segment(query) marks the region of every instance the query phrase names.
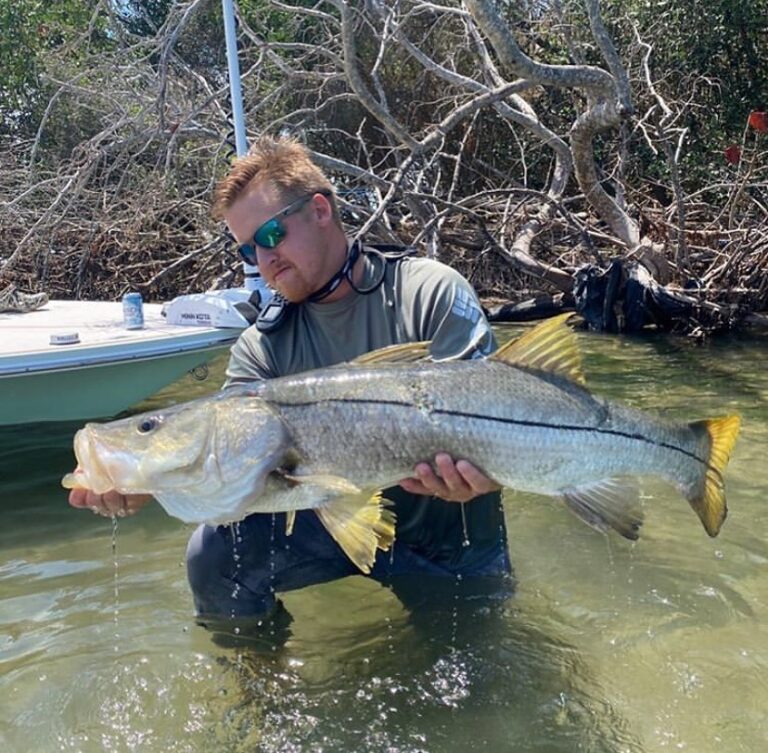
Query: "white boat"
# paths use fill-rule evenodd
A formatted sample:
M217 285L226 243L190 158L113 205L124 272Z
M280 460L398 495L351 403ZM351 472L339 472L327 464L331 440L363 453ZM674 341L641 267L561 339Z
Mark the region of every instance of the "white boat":
M162 304L144 304L144 329L125 329L121 302L54 301L39 309L24 313L0 313L0 425L112 417L181 377L188 371L204 364L233 344L242 328L219 328L211 326L181 326L168 323L162 315Z

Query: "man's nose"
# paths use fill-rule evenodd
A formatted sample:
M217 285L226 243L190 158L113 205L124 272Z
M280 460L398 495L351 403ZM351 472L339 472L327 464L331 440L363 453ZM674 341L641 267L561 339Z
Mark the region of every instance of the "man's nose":
M280 252L277 247L272 249L266 249L263 253L260 248L257 252L257 263L260 268L268 270L272 270L280 266L281 260Z
M258 245L255 245L257 258L259 260L263 259L265 263L273 260L277 258L279 254L279 245L272 248L263 247Z

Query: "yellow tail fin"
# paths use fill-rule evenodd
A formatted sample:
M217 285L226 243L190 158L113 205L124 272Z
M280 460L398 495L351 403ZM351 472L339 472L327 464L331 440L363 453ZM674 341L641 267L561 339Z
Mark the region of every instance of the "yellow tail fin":
M717 535L727 514L723 474L739 432L741 421L739 416L734 415L697 422L691 426L703 428L709 436L711 445L703 487L699 493L688 500L700 518L708 534L712 537Z

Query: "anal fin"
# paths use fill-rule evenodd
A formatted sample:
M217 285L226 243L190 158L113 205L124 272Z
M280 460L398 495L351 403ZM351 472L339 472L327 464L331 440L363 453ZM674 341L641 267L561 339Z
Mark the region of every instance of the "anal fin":
M589 526L603 532L613 529L627 539L637 540L644 516L640 507L638 486L634 480L625 478L604 479L594 484L561 490L567 507Z
M369 574L374 563L377 549L388 550L394 541L395 531L395 514L386 507L387 501L382 499L381 492L377 491L374 495L368 498L365 494L347 495L321 507L315 508L315 512L326 529L353 563L364 573Z

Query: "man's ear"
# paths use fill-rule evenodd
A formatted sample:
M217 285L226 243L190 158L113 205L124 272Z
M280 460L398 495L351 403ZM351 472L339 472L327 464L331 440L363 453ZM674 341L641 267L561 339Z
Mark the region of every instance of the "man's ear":
M324 195L320 193L315 193L312 200L312 205L316 220L321 227L324 227L333 222L333 208L328 198Z

